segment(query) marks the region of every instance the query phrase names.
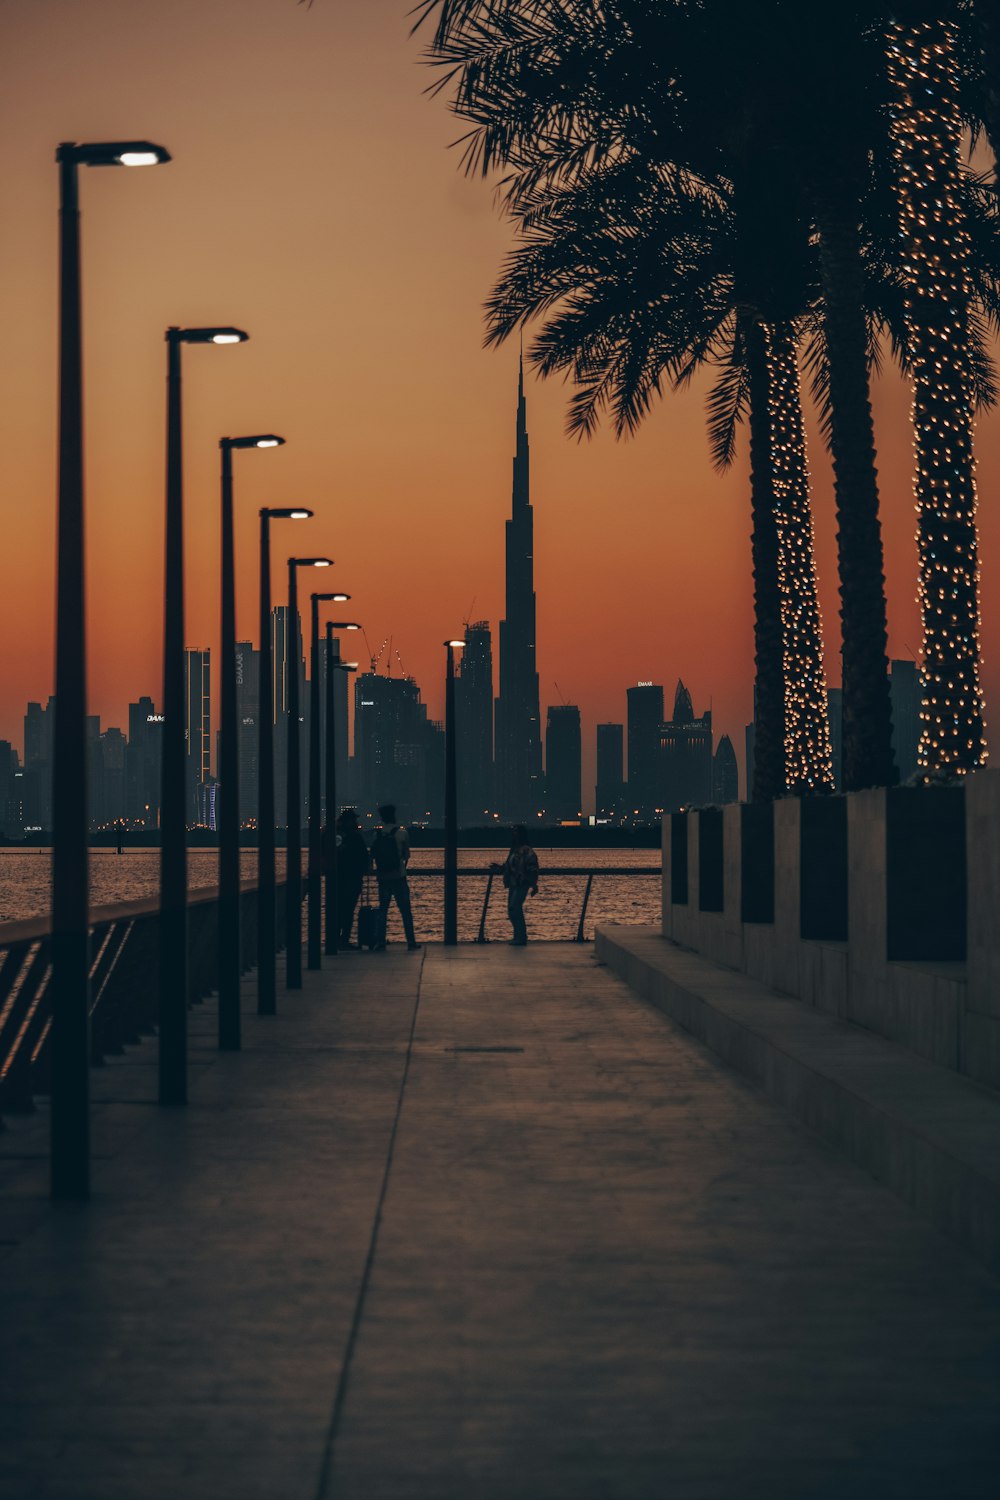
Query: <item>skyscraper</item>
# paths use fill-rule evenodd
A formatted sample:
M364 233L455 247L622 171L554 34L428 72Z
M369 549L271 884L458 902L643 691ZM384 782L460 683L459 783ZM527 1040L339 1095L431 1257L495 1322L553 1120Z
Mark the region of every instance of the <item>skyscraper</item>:
M187 800L186 817L189 824L201 823L202 816L201 788L211 778L211 696L210 651L186 649L185 653L186 715L185 727L187 750L186 775Z
M918 751L920 732L921 684L916 662L905 659L893 659L890 664L890 686L892 717L892 745L900 782L904 783L914 776L918 768Z
M530 501L529 451L522 360L519 371L515 456L513 460L512 517L505 524L506 550L505 618L499 625L500 681L496 710L496 766L499 809L505 818L524 821L540 809L542 765L538 674L536 667L536 603L533 582L533 513Z
M663 687L649 682L641 682L627 690L628 786L628 811L631 816L648 821L656 815L656 808L663 806L660 782L660 730L664 715L664 700Z
M715 804L721 806L737 802L739 797L738 765L733 745L728 735L723 735L719 742L715 753L713 765L713 790L712 799Z
M596 733L597 765L595 797L596 814L599 818L616 819L622 815L624 794L624 726L617 723L598 724Z
M260 654L249 641L236 642L235 652L239 794L239 819L242 826L256 820L258 809L258 745L259 673Z
M710 711L699 718L695 718L691 697L683 682L678 680L672 720L662 725L660 740L662 760L662 807L665 812L673 812L688 806L698 807L710 804L713 796L712 716Z
M581 754L581 723L579 706L573 705L555 705L548 708L546 730L546 813L549 822L566 822L580 820L582 808Z
M458 818L462 826L483 826L489 819L494 809L493 764L493 713L494 709L491 635L488 622L480 621L465 627L465 648L461 655L455 686Z
M401 822L423 819L427 805L426 778L427 719L416 682L408 677L394 678L369 672L357 676L355 684L355 753L358 787L358 806L362 816L372 814L381 802L393 802Z
M157 713L152 699L146 695L128 706L129 725L126 767L126 816L139 827L154 828L158 825L161 787L162 726L163 716Z
M352 800L348 783L348 699L350 674L344 670L335 670L333 676L335 759L337 799L339 806L351 805ZM321 768L323 818L326 822L330 815L325 802L326 788L325 775L326 717L326 639L324 633L319 642L320 690L320 733L322 761ZM333 638L333 655L335 662L341 655L341 640L335 634Z

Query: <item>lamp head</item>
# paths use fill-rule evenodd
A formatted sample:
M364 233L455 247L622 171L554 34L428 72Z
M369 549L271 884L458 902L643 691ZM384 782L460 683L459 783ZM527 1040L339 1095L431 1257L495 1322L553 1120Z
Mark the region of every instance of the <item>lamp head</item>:
M318 602L348 602L351 596L348 594L340 592L326 592L322 593L313 593L312 598Z
M167 329L166 338L189 344L235 344L247 341L249 336L245 331L231 326L215 326L211 327L175 328Z
M313 511L305 507L293 508L270 508L266 507L261 510L260 515L278 519L285 519L302 520L312 518Z
M110 142L84 143L65 142L57 148L56 161L73 161L81 165L92 166L124 166L129 167L148 166L166 163L171 160L170 154L165 148L145 140L130 140Z
M448 640L443 643L446 647L456 648L459 649L464 648L465 642L464 640Z
M325 557L293 557L288 559L290 568L307 567L327 567L333 565L333 560Z
M234 438L227 437L220 439L220 447L235 449L272 448L284 445L285 439L274 434L261 434Z

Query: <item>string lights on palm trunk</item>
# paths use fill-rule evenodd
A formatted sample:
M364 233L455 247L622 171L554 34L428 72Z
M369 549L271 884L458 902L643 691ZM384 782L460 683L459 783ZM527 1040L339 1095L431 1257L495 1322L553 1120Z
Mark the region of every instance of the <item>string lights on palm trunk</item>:
M892 94L892 135L904 260L905 302L913 391L919 597L923 629L923 696L918 764L929 772L961 774L985 763L987 754L983 697L980 679L980 611L973 423L974 397L968 338L971 245L962 202L962 124L958 101L957 30L951 21L932 20L892 26L888 36L889 75Z
M771 427L772 470L778 543L778 576L780 592L785 686L785 765L787 789L794 793L834 789L834 783L823 657L822 626L818 602L813 527L809 497L809 478L794 331L788 324L764 326L768 381L768 408Z

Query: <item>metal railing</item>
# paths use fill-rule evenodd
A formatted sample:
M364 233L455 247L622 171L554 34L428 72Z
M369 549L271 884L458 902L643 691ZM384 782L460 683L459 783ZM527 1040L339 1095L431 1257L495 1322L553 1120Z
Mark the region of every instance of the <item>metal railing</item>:
M154 897L91 910L90 936L90 1059L92 1067L155 1032L159 1003L159 899ZM52 971L50 923L47 917L0 925L0 1114L33 1112L35 1096L49 1093ZM218 987L218 891L215 887L193 890L188 897L189 966L188 1005L196 1004ZM249 880L241 885L241 971L246 972L255 963L257 931L257 882ZM283 945L282 923L276 923L278 947Z
M565 940L581 943L585 941L585 923L594 881L600 877L619 877L662 878L661 866L604 866L591 868L570 866L546 866L541 873L541 880L545 885L553 877L572 877L585 882L579 918L575 925L575 936L568 932ZM486 930L494 884L500 884L497 872L489 866L459 868L457 872L459 880L471 878L486 878L486 888L475 943L484 944L490 941ZM443 867L415 867L411 864L407 871L409 879L443 879Z

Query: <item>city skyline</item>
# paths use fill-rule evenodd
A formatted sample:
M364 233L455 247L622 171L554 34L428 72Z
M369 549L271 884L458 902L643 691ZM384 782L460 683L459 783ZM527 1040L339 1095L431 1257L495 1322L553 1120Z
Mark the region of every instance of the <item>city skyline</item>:
M510 393L517 366L513 352L480 352L482 301L508 239L484 183L463 180L447 147L460 128L420 92L425 81L405 19L374 8L180 2L158 18L157 47L138 41L126 5L101 3L62 15L66 46L54 65L44 43L51 8L43 3L11 21L11 53L20 63L0 105L17 125L0 139L0 163L20 208L0 250L7 295L3 466L8 493L22 498L17 544L0 559L0 627L12 645L0 708L0 737L17 740L24 703L52 691L55 205L50 156L58 138L113 132L125 111L171 147L170 169L113 187L96 172L88 182L86 347L91 712L119 725L138 687L158 698L162 564L162 332L179 317L244 319L252 337L211 380L191 368L187 411L188 641L217 649L217 440L223 432L277 429L288 447L241 472L237 508L237 635L255 635L254 517L259 504L330 497L329 519L310 523L311 548L329 551L371 637L393 634L436 719L444 713L439 641L478 619L503 618L503 562L496 540L509 513ZM595 724L623 719L622 685L684 676L743 758L743 730L752 713L752 629L745 452L727 477L712 473L703 429L702 384L664 402L644 431L624 445L602 432L584 446L564 439L565 387L535 380L529 368L542 716L560 687L582 709L586 788L593 785ZM874 385L892 657L912 657L918 643L908 390L890 373ZM839 683L835 547L828 461L809 416L818 560L830 687ZM330 193L293 147L300 134L347 128L361 99L374 102L369 153L363 163L346 154ZM1000 593L996 581L1000 512L981 506L987 704L1000 693ZM995 413L980 419L979 476L984 500L1000 479L1000 430ZM378 316L396 331L391 361L367 336ZM277 283L266 269L294 246L295 277ZM266 128L243 95L273 102ZM145 270L154 254L167 265L152 285ZM363 204L361 217L344 225L343 202ZM175 78L187 78L185 111L177 111ZM198 254L191 251L190 216L198 218ZM236 45L242 68L219 67ZM219 195L219 160L225 160L226 194ZM368 191L373 171L385 191Z

